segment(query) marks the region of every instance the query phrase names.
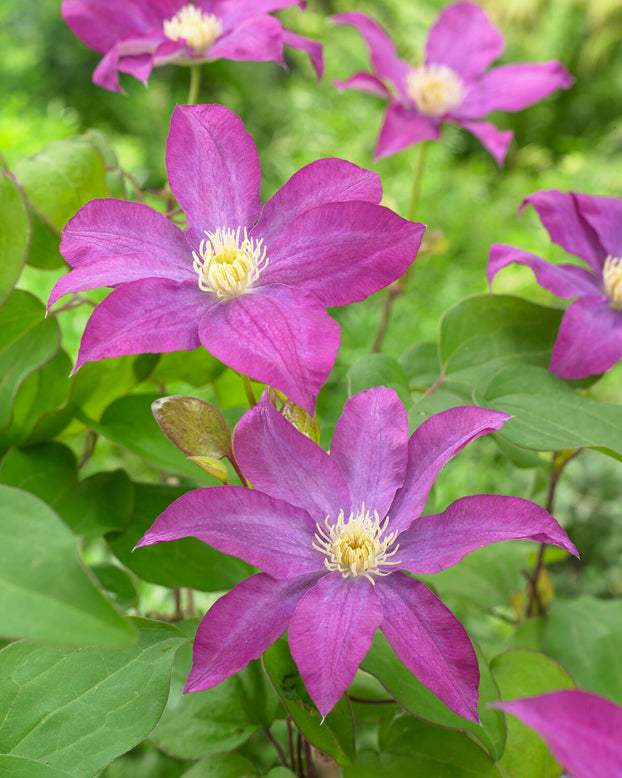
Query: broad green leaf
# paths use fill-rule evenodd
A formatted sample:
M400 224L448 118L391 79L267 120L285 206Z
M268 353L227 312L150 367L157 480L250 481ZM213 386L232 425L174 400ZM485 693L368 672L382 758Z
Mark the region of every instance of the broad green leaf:
M96 577L100 585L107 595L111 597L121 610L126 611L130 608L138 607L139 596L131 576L124 568L108 562L104 562L90 566L91 571Z
M60 340L59 328L54 316L44 318L44 307L33 295L16 289L0 309L0 431L4 430L11 422L13 402L20 386L27 376L53 359L59 348Z
M506 700L537 695L552 691L575 687L574 682L566 670L554 660L541 653L524 650L512 650L504 653L494 658L491 663L493 675L499 687L502 699ZM502 757L497 763L500 770L506 778L557 778L561 773L561 769L555 761L543 740L534 732L513 716L508 716L506 720L507 732L506 746Z
M266 774L266 778L291 778L291 776L297 775L289 769L283 766L278 766L273 768Z
M184 772L180 778L242 778L245 776L254 776L258 775L253 764L246 758L236 753L220 753L211 755L198 762L192 767L188 771Z
M254 572L254 568L239 559L219 552L197 539L189 538L142 547L133 551L136 544L162 512L176 499L184 493L183 489L173 487L145 484L135 484L135 507L131 522L125 531L110 533L107 537L110 547L120 561L142 579L168 587L187 587L205 591L219 591L231 588Z
M481 726L454 713L415 677L400 661L381 632L377 632L370 650L361 664L361 668L378 679L404 709L415 716L435 724L456 729L468 730L487 747L495 759L502 755L505 739L505 728L502 716L496 715L500 712L486 707L489 702L499 700L499 693L487 663L480 651L477 650L480 669L480 679L478 711L481 719Z
M277 640L265 653L263 659L265 669L275 690L302 734L318 749L330 755L341 765L349 764L355 760L355 735L352 714L345 694L322 722L321 716L308 695L285 640Z
M412 345L400 356L399 363L403 369L411 391L425 391L434 385L440 374L440 370L438 350L438 344L431 342L420 342Z
M378 386L386 386L395 390L406 407L410 407L411 403L409 385L403 368L398 361L386 354L369 354L360 358L352 365L347 374L349 396L370 388Z
M2 754L0 757L0 774L5 778L76 778L76 776L65 771L54 768L41 762L36 761L23 757Z
M203 346L191 351L174 352L161 355L156 366L148 379L150 383L160 386L166 386L171 383L184 382L196 387L201 387L213 381L225 371L226 366L210 354Z
M31 241L32 227L28 211L22 193L13 179L3 171L0 171L0 212L2 216L0 220L0 257L2 257L2 272L0 276L0 306L6 300L18 280L27 257Z
M130 648L113 650L98 648L71 649L37 644L27 641L12 644L0 652L0 719L4 720L0 733L0 750L42 762L78 778L91 778L109 762L144 739L155 725L166 703L173 653L186 639L173 625L135 618L140 637L138 644Z
M267 681L258 661L253 662L247 667L209 690L181 695L192 666L192 645L185 645L178 650L174 663L169 700L159 723L149 739L166 753L181 759L199 759L207 754L235 749L261 727L270 724L273 716L267 712L268 699L266 694L270 691L272 714L277 702L271 689L266 689Z
M111 530L121 530L127 525L133 512L134 493L132 484L124 470L101 472L79 481L75 456L71 450L62 444L52 442L21 449L14 449L7 454L0 466L0 482L28 491L42 499L60 515L75 534L89 538L96 537Z
M156 399L151 405L153 415L162 432L183 452L189 456L205 456L218 459L225 457L232 459L234 455L231 431L220 411L211 404L197 398L176 395Z
M544 648L546 652L560 662L572 675L578 687L604 696L622 705L622 599L601 600L587 595L570 601L555 599L552 604L544 635Z
M32 223L32 239L27 261L28 265L41 269L48 270L54 270L59 268L68 267L60 251L60 237L59 232L55 230L48 224L34 211L30 211L30 215Z
M103 594L77 557L77 540L56 513L32 494L6 486L0 486L0 544L4 561L0 569L0 634L6 637L28 638L72 645L91 644L110 647L128 646L135 642L136 634L132 626Z
M103 131L94 128L90 128L85 132L84 137L95 146L102 156L104 160L106 173L106 182L111 195L116 198L121 199L127 199L127 190L125 184L125 179L114 148L110 140Z
M68 220L89 200L108 197L109 193L105 177L106 173L104 160L101 154L89 140L83 137L74 137L63 140L53 141L45 146L35 155L18 163L15 167L14 172L34 210L52 227L60 232Z

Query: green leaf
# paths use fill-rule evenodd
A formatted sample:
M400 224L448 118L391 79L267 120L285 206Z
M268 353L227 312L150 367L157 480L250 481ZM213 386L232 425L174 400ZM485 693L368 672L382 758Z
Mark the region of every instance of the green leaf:
M233 445L231 431L228 424L218 409L211 404L197 398L176 395L159 398L152 403L151 407L153 415L163 433L183 452L189 456L205 456L219 459L225 457L233 459Z
M28 265L37 268L47 270L54 270L59 268L68 267L60 251L60 235L35 212L30 211L30 215L32 223L32 237L30 249L27 260Z
M44 307L33 295L16 289L0 309L0 431L4 430L11 422L13 403L19 387L28 375L53 359L59 348L60 340L60 333L55 317L44 318Z
M91 778L109 762L144 739L157 722L168 697L170 670L174 651L186 639L173 625L137 619L133 621L140 631L140 642L131 648L114 650L97 648L70 649L37 644L26 641L12 644L0 652L0 719L4 720L0 733L0 748L3 752L23 756L65 771L78 778Z
M493 675L500 689L502 699L506 700L537 695L561 689L573 688L575 684L566 670L554 660L541 653L524 650L512 650L495 657L491 663ZM508 716L506 720L507 732L506 746L502 757L497 763L505 778L557 778L561 773L561 769L555 761L546 745L539 735L512 716Z
M23 637L73 645L90 644L112 647L131 645L136 639L136 631L101 592L85 569L77 560L77 540L57 514L33 495L7 486L0 486L0 545L2 549L3 561L0 571L0 634L10 637Z
M161 355L159 360L149 378L150 383L162 386L182 381L196 387L201 387L213 381L224 372L226 366L210 354L210 353L202 346L191 351L174 352Z
M556 599L552 602L549 618L544 632L544 650L551 656L556 659L571 673L579 688L585 689L609 698L622 705L622 605L621 599L602 600L589 596L584 596L571 601Z
M110 533L107 537L110 547L120 561L142 579L168 587L187 587L205 591L219 591L231 588L254 572L254 568L239 559L219 552L195 538L185 538L175 541L161 543L133 550L136 544L167 506L185 492L182 488L136 483L135 488L135 507L132 519L126 530L121 533Z
M403 368L397 360L385 354L368 354L358 359L349 370L347 374L349 396L370 388L378 386L386 386L394 389L406 407L410 407L411 401L408 381Z
M18 163L14 168L15 175L22 187L29 202L34 209L51 227L60 232L68 220L89 200L108 197L109 191L106 182L106 171L103 157L91 142L83 137L73 137L48 143L35 155Z
M399 359L399 363L403 369L411 391L424 391L430 388L439 378L440 372L438 344L431 342L420 342L412 345L406 349Z
M164 752L181 759L199 759L207 754L235 749L265 724L271 723L272 716L267 711L268 702L265 676L258 661L254 661L247 667L209 690L181 695L192 666L192 645L186 645L179 649L174 662L169 702L150 740ZM272 698L272 713L277 701L269 688Z
M341 765L349 764L355 760L355 740L354 725L351 711L345 694L330 713L323 719L308 695L285 640L277 640L265 653L263 659L265 669L275 690L302 734L318 749L330 755Z
M128 572L119 566L114 564L105 562L89 566L91 571L97 578L101 587L113 600L121 610L126 611L130 608L134 607L138 607L138 594L132 578Z
M478 711L480 716L481 726L463 718L452 711L416 678L399 660L381 632L377 632L370 650L361 664L361 668L378 679L383 686L393 695L401 706L415 716L436 724L457 729L468 730L486 746L495 759L502 755L505 739L505 725L500 712L486 707L489 702L499 700L499 693L487 663L481 652L477 649L480 671L480 679Z
M0 212L3 216L0 220L0 257L2 257L2 272L0 276L0 306L7 299L19 278L28 254L32 235L32 226L28 211L22 193L13 179L3 171L0 171Z
M39 762L23 757L2 754L0 757L0 774L5 778L76 778L76 776L63 770L59 770L43 763Z
M191 768L180 776L180 778L243 778L243 776L256 776L257 773L252 762L240 755L235 753L221 753L219 754L213 754L198 762Z

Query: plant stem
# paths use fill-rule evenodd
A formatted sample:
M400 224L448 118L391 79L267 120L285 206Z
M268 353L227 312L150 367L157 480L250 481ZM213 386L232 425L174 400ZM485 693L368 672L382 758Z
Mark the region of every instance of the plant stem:
M402 276L389 287L384 303L379 324L372 347L371 353L380 353L384 338L390 319L395 299L402 293L408 281L412 264ZM428 143L423 141L420 145L418 161L416 166L412 192L406 218L410 221L414 220L420 197L422 177L425 165L426 152Z
M292 772L296 773L296 768L294 752L293 739L293 734L291 720L292 722L291 716L288 712L286 719L288 738L288 745L290 756L290 765Z
M240 374L243 384L245 392L250 408L253 408L257 403L253 392L252 387L250 380L248 376L244 374Z
M268 726L264 726L264 730L268 738L276 750L283 765L286 767L288 766L286 755L278 742L274 737L271 732Z
M195 105L197 104L201 80L201 65L192 65L190 68L190 83L189 92L187 100L187 105Z

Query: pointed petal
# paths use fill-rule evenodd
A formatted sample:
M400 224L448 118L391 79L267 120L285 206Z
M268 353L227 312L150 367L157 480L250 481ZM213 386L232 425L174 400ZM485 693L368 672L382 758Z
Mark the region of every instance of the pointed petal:
M418 113L415 109L406 107L397 103L392 103L387 107L383 125L381 129L374 154L376 160L399 152L417 143L428 140L438 140L440 136L439 126L438 122L431 118Z
M309 590L299 602L289 627L289 642L292 656L298 667L308 692L322 715L326 716L338 701L350 683L371 645L374 633L382 621L382 610L373 585L362 577L343 579L339 573L330 573L319 580L316 586Z
M614 257L622 257L622 198L587 195L575 192L574 197L580 214L593 229L596 234L605 254Z
M317 579L317 575L306 575L291 579L277 581L264 574L259 574L245 580L217 601L208 612L200 624L194 641L193 664L184 692L199 691L211 688L261 656L268 647L279 638L287 628L299 600Z
M620 745L620 734L622 730L622 707L610 700L590 692L575 689L554 692L533 697L495 703L490 705L515 715L544 739L555 757L573 778L601 778L622 775L622 749Z
M347 79L334 81L333 84L340 92L346 89L354 89L388 99L392 96L390 91L379 78L370 73L364 72L357 72Z
M334 23L351 25L357 29L365 41L369 49L371 62L374 69L379 77L389 79L398 91L404 96L404 82L409 69L408 64L397 56L394 44L383 28L375 20L361 12L353 11L332 16L331 19Z
M553 350L549 368L554 373L563 379L574 379L602 373L609 369L622 358L622 312L611 307L609 299L605 296L586 296L575 301L565 311Z
M283 27L282 35L283 43L286 45L306 52L317 75L318 79L321 79L324 70L323 47L321 43L295 33Z
M141 280L126 284L114 291L96 307L86 325L74 371L87 362L129 354L152 353L165 353L182 350L191 350L199 346L198 323L209 303L206 295L199 290L197 284L180 283L157 278Z
M140 547L187 537L194 537L224 553L237 557L263 570L274 578L288 578L311 572L324 570L324 555L313 548L316 526L305 511L253 489L234 486L215 486L188 492L173 502L157 519L136 546Z
M380 520L386 516L396 491L403 484L406 471L408 438L408 421L405 408L396 393L390 388L378 387L357 394L346 402L343 413L336 425L331 445L331 458L337 462L348 484L352 502L352 510L357 511L363 503L368 510L378 512Z
M422 224L405 220L387 208L369 203L352 201L329 203L310 210L297 217L268 247L270 262L260 280L274 284L284 284L293 289L310 292L325 306L335 307L362 300L400 277L415 260L425 228Z
M466 98L454 114L462 118L480 118L495 110L515 112L523 109L543 99L559 88L568 89L574 81L567 70L557 60L548 62L503 65L486 73L478 81L471 85Z
M399 536L399 550L397 555L403 568L415 574L437 573L457 563L472 551L497 542L514 539L527 539L559 546L578 557L578 552L561 526L546 510L526 499L493 495L474 495L455 500L442 514L422 516Z
M318 206L330 203L357 200L378 204L382 197L382 184L377 174L341 159L329 158L315 161L296 172L265 204L260 220L252 233L255 238L263 238L267 245L282 233L296 217Z
M312 415L314 411L317 394L326 381L333 366L339 343L339 327L315 297L300 290L293 290L283 286L273 285L253 290L242 296L213 305L207 312L199 326L200 342L217 358L234 369L281 391Z
M211 59L223 58L235 61L272 61L283 65L283 41L282 26L276 18L263 14L255 14L250 17L241 21L232 29L216 41L206 54Z
M441 13L429 33L425 48L425 64L441 64L453 69L463 80L470 80L479 75L495 60L499 57L504 48L504 39L498 29L493 25L485 12L473 2L457 2L446 7Z
M499 166L503 165L508 148L513 136L513 131L500 131L490 122L471 121L455 118L453 121L457 124L473 134L492 155Z
M574 193L563 193L557 190L542 190L528 196L523 202L521 210L528 204L532 205L536 211L543 225L548 232L552 241L563 248L569 253L584 259L593 270L600 274L607 253L603 248L594 229L587 220L583 218L577 197Z
M601 292L600 281L593 273L581 267L569 264L555 265L529 252L504 244L493 244L490 249L487 271L487 277L490 285L498 272L503 268L513 263L523 264L530 268L533 272L539 285L561 298L575 297L581 295L593 294Z
M241 120L234 113L220 105L201 105L197 106L176 106L172 117L166 155L170 186L188 219L190 239L197 242L203 238L203 232L227 227L252 226L260 214L261 205L259 196L260 170L258 154L251 136L247 133Z
M390 644L402 662L417 678L452 710L459 715L479 723L478 708L479 665L473 647L463 626L443 603L422 583L398 571L377 582L377 593L382 606L384 619L381 628Z
M295 5L304 8L305 3L300 0L234 0L200 0L196 4L200 6L204 11L213 13L223 20L227 26L237 25L246 18L254 15L274 12Z
M265 394L259 403L242 417L235 430L234 437L235 455L245 476L255 488L305 510L315 522L323 522L330 515L337 516L340 510L350 513L351 500L347 485L336 461L311 440L301 433L277 411Z
M437 414L425 420L411 436L408 447L408 468L403 486L398 492L391 508L391 526L393 531L398 530L403 531L421 514L434 481L442 468L454 455L475 439L500 429L504 422L510 418L508 414L484 408L465 406L452 408Z

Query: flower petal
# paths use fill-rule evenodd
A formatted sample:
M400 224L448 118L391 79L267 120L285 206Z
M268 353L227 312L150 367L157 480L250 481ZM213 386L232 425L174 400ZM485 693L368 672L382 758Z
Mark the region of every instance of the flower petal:
M473 134L491 154L500 167L504 162L508 147L513 137L513 131L499 131L493 124L488 122L470 121L464 119L454 118L453 121L457 124Z
M336 23L350 25L356 28L364 39L369 49L372 66L380 78L385 78L391 81L401 95L405 98L404 84L409 68L408 64L397 56L394 44L383 28L375 20L361 12L353 11L332 16L331 20Z
M272 285L211 306L198 327L201 342L215 357L236 370L280 390L313 415L317 395L332 369L339 344L339 326L328 315L317 299L301 290L295 290L279 285Z
M459 715L479 723L477 705L478 701L479 667L475 652L464 628L447 607L422 583L400 572L390 575L378 582L376 590L382 606L384 619L381 628L392 648L403 663L417 678L452 710Z
M571 304L564 313L548 369L563 379L575 379L603 373L619 361L622 357L622 312L611 307L609 299L605 296L592 296L581 297Z
M258 489L274 497L304 509L315 522L323 522L330 515L337 516L342 508L346 514L350 511L351 500L346 482L336 461L311 440L301 433L277 411L265 394L259 403L242 417L235 429L234 438L235 455L246 478Z
M547 62L505 65L491 70L470 86L467 96L454 113L461 118L480 118L495 110L515 112L523 109L543 99L559 88L568 89L574 81L567 70L557 60Z
M574 193L574 197L580 214L591 226L598 237L599 243L604 250L604 254L619 258L622 257L622 198L598 196Z
M136 547L188 537L194 537L224 553L237 557L263 570L274 578L290 578L306 573L324 570L323 554L313 549L316 526L306 511L271 497L257 490L234 486L216 486L191 491L178 498L158 517Z
M601 292L599 280L593 273L581 267L569 264L554 265L529 252L504 244L493 244L490 249L487 271L487 277L490 285L498 272L503 268L513 263L523 264L530 268L533 272L539 285L561 298L575 297L581 295L593 294Z
M410 438L408 448L408 468L403 486L398 492L390 510L392 530L405 530L423 511L429 493L435 479L442 468L454 455L475 439L500 429L504 422L511 418L508 414L489 409L468 406L452 408L437 414L423 421Z
M315 161L297 171L266 203L259 221L252 233L254 237L263 239L267 245L286 229L295 218L305 212L323 204L355 200L378 204L382 198L382 185L378 174L341 159L329 158Z
M203 11L212 13L216 15L229 25L238 24L245 18L261 13L268 13L280 10L290 6L297 5L303 8L305 4L302 0L233 0L199 0L196 4L200 6Z
M189 226L190 240L197 242L203 237L203 232L227 227L252 226L260 214L261 205L259 196L260 174L259 160L255 144L237 115L220 105L200 105L196 106L177 106L173 112L167 146L167 167L171 188L186 215Z
M372 644L374 633L382 622L382 610L373 585L367 579L359 577L343 579L339 573L330 573L322 578L300 600L290 624L289 641L292 656L297 665L309 694L323 716L330 712L352 681L361 662Z
M425 229L423 225L403 219L388 208L370 203L349 201L329 203L302 213L268 246L270 263L262 275L261 282L287 285L293 289L310 292L325 306L339 306L362 300L400 277L415 260Z
M403 484L406 471L408 438L408 421L405 408L394 390L384 387L377 387L357 394L346 402L342 415L336 425L331 445L331 459L337 462L349 486L353 511L359 510L363 503L371 512L377 511L381 520L386 516L396 491Z
M622 707L610 700L589 692L575 689L558 691L533 697L495 703L490 705L515 715L544 739L555 757L573 778L601 778L622 775L622 750L620 746L620 734L622 730Z
M295 33L283 27L282 34L283 44L307 52L317 76L319 80L322 76L324 69L323 46L318 42Z
M351 88L385 98L390 99L392 95L389 90L379 78L370 73L364 72L356 72L349 79L333 81L333 85L340 91Z
M263 14L256 14L238 23L230 32L223 34L205 54L208 59L224 58L235 61L272 61L283 65L283 33L281 24L276 18Z
M504 50L504 39L498 29L493 25L485 12L473 2L457 2L446 7L441 13L429 33L425 48L425 64L441 64L453 69L463 80L469 80L481 74Z
M182 350L191 350L199 346L198 323L209 303L196 284L178 283L164 279L155 278L141 280L126 284L115 290L95 308L88 321L82 339L74 372L86 362L129 354L152 353L165 353Z
M194 642L192 670L188 678L184 692L199 691L211 688L261 656L268 647L280 637L286 629L301 597L317 580L317 575L306 575L295 578L278 581L265 574L259 574L246 579L217 601L209 610L199 626Z
M561 526L546 510L526 499L494 495L474 495L455 500L442 514L422 516L400 535L398 556L404 569L415 574L437 573L457 563L472 551L497 542L514 539L527 539L559 546L578 557L578 552Z
M594 271L600 274L607 253L603 248L594 229L587 220L583 218L577 197L574 193L563 193L557 190L543 190L527 196L521 206L521 211L528 204L533 206L552 241L563 248L568 252L585 260Z
M382 128L379 135L374 155L376 160L399 152L417 143L428 140L436 140L440 139L439 123L432 118L419 113L415 109L406 107L398 103L394 102L387 107Z

